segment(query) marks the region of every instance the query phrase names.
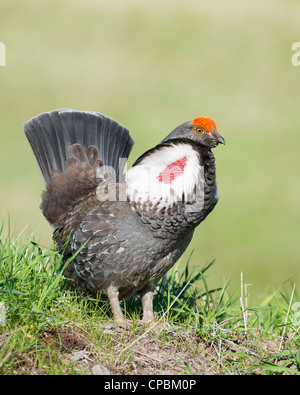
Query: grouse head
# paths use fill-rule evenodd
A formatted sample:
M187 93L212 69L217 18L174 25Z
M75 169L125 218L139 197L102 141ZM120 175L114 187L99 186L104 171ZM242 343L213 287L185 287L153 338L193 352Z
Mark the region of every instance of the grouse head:
M220 143L225 145L225 140L218 132L216 123L211 118L205 117L197 117L192 121L186 122L180 125L171 132L163 141L176 138L187 138L197 142L203 146L210 148L214 148Z

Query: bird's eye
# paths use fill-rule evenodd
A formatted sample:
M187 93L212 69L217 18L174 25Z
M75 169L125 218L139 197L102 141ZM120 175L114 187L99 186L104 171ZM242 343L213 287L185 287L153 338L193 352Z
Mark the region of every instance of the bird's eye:
M199 134L203 133L203 129L202 128L198 128L197 127L196 132Z

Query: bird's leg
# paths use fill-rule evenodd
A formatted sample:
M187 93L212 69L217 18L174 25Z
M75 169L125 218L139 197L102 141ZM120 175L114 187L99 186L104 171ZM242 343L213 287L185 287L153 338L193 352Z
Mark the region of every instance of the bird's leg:
M121 310L118 297L119 295L118 289L111 285L110 285L107 290L107 295L109 300L115 323L121 327L125 327L126 325L126 321Z
M151 289L147 289L142 295L143 318L142 322L144 323L148 323L152 321L153 321L154 317L153 312L153 304L154 290L152 287Z

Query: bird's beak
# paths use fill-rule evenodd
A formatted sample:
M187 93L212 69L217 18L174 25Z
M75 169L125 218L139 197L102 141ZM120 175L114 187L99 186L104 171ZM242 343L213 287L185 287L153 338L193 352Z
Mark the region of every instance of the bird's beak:
M225 145L226 143L225 144L225 140L220 134L217 140L218 142Z
M218 141L218 143L224 144L225 146L225 139L219 134L217 130L213 128L212 132L211 133L214 138Z

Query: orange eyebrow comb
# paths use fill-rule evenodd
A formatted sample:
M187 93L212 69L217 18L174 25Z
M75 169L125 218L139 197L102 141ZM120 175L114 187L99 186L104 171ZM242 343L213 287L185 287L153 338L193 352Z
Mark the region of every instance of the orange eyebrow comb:
M198 126L200 126L204 128L207 132L211 132L212 128L212 127L217 130L217 126L215 122L210 118L206 117L198 117L194 119L193 124L193 125Z

